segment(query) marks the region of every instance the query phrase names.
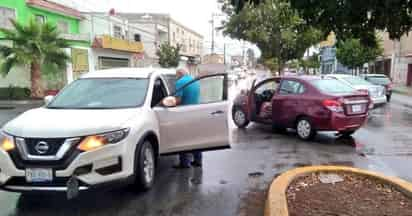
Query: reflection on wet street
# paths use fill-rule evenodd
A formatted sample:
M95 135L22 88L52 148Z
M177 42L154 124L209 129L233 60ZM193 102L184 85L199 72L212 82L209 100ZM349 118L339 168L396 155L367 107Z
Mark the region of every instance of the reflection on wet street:
M14 216L31 215L29 216L66 215L200 215L262 215L266 190L272 179L283 171L296 167L319 164L329 164L359 167L401 177L408 180L412 180L412 175L410 171L412 167L412 110L396 104L389 104L371 111L368 123L351 138L338 138L332 133L321 133L312 141L308 142L300 141L293 130L289 130L286 134L276 134L272 132L271 127L253 124L244 130L235 129L231 121L231 149L205 153L203 169L196 168L180 171L174 170L171 166L177 160L175 156L162 157L159 164L157 180L153 189L148 192L135 192L130 188L120 188L106 191L88 192L73 200L67 201L64 195L21 195L16 193L0 192L0 215Z

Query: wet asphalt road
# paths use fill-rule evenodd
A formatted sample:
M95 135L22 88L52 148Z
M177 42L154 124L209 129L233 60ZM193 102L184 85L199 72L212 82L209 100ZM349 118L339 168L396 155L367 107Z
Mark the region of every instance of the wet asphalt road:
M42 196L24 195L0 191L0 216L18 216L97 215L101 216L112 215L194 215L198 216L207 215L263 215L263 209L266 190L273 177L286 170L300 166L320 164L333 164L353 166L381 172L403 178L412 181L412 129L412 109L392 103L372 111L367 124L350 139L337 139L332 133L320 133L313 142L301 142L291 130L286 134L273 134L270 127L252 124L245 130L238 130L231 125L231 149L204 153L204 169L194 168L182 171L177 171L170 167L176 160L175 156L162 157L159 164L157 180L152 190L144 193L136 193L126 188L107 191L93 192L86 193L74 200L67 201L64 196L54 195ZM0 109L0 118L5 112Z

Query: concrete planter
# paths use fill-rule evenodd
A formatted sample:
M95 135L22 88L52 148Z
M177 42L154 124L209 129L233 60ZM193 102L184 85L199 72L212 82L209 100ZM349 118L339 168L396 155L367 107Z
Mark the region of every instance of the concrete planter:
M375 172L372 172L350 167L336 166L312 166L308 167L298 168L285 172L274 180L271 185L269 190L265 208L265 216L289 216L286 194L287 189L294 179L298 178L298 177L307 175L311 173L320 172L334 172L338 173L343 172L350 173L367 176L378 180L393 186L394 187L405 194L407 196L412 198L412 183L406 181L395 177L391 177L385 176Z

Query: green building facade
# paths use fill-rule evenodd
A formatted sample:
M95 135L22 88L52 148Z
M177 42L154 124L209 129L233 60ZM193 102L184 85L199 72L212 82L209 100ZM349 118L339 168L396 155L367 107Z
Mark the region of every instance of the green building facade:
M48 22L56 25L63 38L68 39L72 48L67 50L68 54L71 54L73 49L87 51L90 47L90 39L88 35L79 34L79 29L80 23L84 18L79 11L54 2L43 0L0 0L0 27L5 28L12 28L12 23L8 20L13 19L20 23L25 24L31 19L34 19L39 22ZM3 77L0 76L0 91L11 86L20 87L30 87L30 72L28 67L21 66L12 69L7 76ZM47 89L57 89L62 87L67 81L67 71L62 71L58 73L49 73L50 75L43 75L44 87ZM73 62L70 63L69 70L73 68ZM8 42L2 41L3 44ZM0 33L0 39L2 36Z

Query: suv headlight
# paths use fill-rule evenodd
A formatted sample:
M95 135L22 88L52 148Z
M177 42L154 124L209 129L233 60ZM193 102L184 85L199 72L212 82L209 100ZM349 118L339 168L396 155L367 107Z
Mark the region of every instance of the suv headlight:
M11 136L1 131L0 132L0 148L7 152L12 150L16 148L15 147L14 138Z
M122 129L122 130L96 135L87 136L78 146L77 148L82 151L91 151L99 148L105 145L117 143L124 139L128 134L129 133L129 129Z

